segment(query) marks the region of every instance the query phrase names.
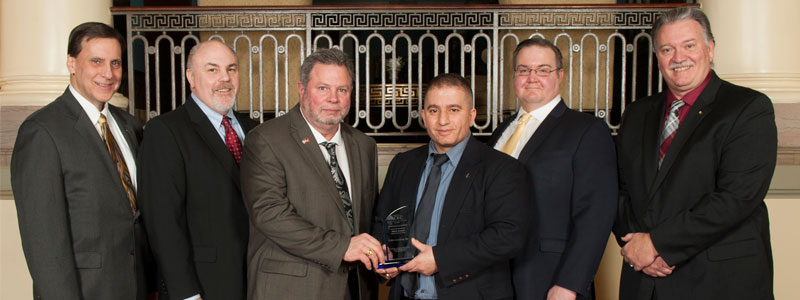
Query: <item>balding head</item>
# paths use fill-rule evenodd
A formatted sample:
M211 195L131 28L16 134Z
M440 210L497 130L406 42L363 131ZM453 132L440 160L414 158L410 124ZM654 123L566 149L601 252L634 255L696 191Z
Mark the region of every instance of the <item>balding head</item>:
M201 43L192 48L188 56L188 63L186 73L192 92L199 100L220 114L224 115L232 108L239 86L239 72L238 59L230 47L217 40L209 40Z

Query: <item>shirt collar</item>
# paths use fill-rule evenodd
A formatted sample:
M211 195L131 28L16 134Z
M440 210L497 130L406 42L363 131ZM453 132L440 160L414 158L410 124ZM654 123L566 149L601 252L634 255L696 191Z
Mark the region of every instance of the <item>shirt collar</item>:
M444 154L448 155L449 162L453 164L453 166L457 166L463 153L465 150L467 144L471 137L471 132L469 135ZM436 150L434 142L432 140L429 142L428 153L428 157L430 158L432 154L440 154Z
M531 117L535 118L535 119L540 121L545 119L550 113L558 103L561 99L560 95L557 95L547 103L539 108L535 109L531 112L525 112L524 108L520 107L515 120L520 120L521 116L527 113L531 114Z
M707 75L703 82L697 87L685 95L682 100L687 107L691 107L695 103L699 96L705 88L709 83L712 77L713 71L712 69ZM668 88L667 101L667 107L669 107L673 101L677 100L677 98Z
M68 88L71 93L86 113L92 123L92 124L96 124L99 119L101 112L108 119L112 118L109 113L109 111L107 103L104 105L102 110L98 110L95 106L84 97L71 85L69 85Z
M330 142L334 143L338 145L343 145L343 141L341 135L341 123L337 128L336 132L333 137L329 140L325 139L325 137L315 128L311 125L303 114L301 109L300 111L302 116L311 130L317 144L324 142Z
M206 116L215 128L219 127L222 123L222 119L223 115L220 114L209 107L192 93L191 97ZM229 109L225 116L229 117L231 125L237 124L238 122L233 113L232 109Z

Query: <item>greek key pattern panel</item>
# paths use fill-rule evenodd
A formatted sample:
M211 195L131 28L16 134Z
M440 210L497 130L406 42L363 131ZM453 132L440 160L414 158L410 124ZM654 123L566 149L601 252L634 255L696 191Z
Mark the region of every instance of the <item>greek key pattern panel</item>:
M226 30L254 30L300 28L305 28L306 24L306 13L279 12L271 13L227 12L223 13L185 13L163 14L131 14L131 31L140 31L201 30L217 31Z
M561 28L568 27L572 29L599 28L622 28L631 29L638 28L649 29L654 21L661 13L659 10L623 11L618 10L600 11L596 10L578 11L574 10L566 11L536 11L532 11L498 12L498 23L499 27L514 28L529 27L536 28Z
M325 12L311 14L311 20L312 28L324 28L328 29L343 28L355 28L372 29L379 28L383 29L388 28L422 28L429 27L438 28L489 27L493 26L493 13L489 12L475 12L471 11L455 12L402 12L383 11L379 12L369 12L347 13Z

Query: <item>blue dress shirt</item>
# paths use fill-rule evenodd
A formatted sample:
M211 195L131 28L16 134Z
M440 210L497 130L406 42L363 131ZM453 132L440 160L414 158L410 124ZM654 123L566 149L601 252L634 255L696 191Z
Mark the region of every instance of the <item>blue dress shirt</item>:
M441 166L441 177L436 196L432 214L429 234L426 244L430 246L437 246L439 224L444 203L448 188L456 168L463 153L467 143L471 136L469 136L445 153L448 157L448 161ZM437 299L434 276L430 276L420 275L418 286L419 287L415 294L414 298L423 299ZM420 181L416 198L416 205L418 206L424 190L425 184L433 166L433 158L432 154L437 154L433 141L429 141L428 156Z
M201 101L192 93L191 97L195 102L201 110L207 117L222 139L223 143L225 143L225 129L222 123L222 119L223 115L220 114L209 107ZM243 145L245 136L242 128L234 114L231 108L226 114L230 119L230 123Z

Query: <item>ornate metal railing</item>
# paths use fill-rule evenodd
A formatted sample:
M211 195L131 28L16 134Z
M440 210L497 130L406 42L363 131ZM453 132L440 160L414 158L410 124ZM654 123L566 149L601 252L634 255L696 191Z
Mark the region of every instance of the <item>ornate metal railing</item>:
M184 72L188 50L201 40L220 39L233 47L240 59L241 88L236 105L237 110L249 112L252 118L262 121L285 114L297 101L296 85L300 65L307 54L320 47L337 47L349 53L357 66L351 112L347 122L371 135L422 135L424 130L419 115L426 82L441 72L458 72L469 79L475 93L475 104L479 114L473 132L478 135L489 135L504 118L518 109L513 90L511 56L518 41L534 36L541 36L554 41L564 54L565 79L560 92L570 107L603 118L614 132L626 103L661 89L661 77L654 65L650 36L647 31L660 12L673 6L607 5L603 6L465 6L319 7L232 7L112 8L113 15L125 18L127 41L127 94L130 100L130 112L147 119L174 108L186 99L188 91Z

